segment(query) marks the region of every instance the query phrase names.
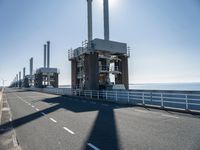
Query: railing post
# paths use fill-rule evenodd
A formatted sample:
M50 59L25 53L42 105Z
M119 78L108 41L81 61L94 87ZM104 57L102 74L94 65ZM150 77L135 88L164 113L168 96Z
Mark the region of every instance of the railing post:
M188 104L188 97L186 93L185 97L186 107L186 111L190 110L189 109Z
M107 99L107 89L106 91L106 101Z
M144 91L142 94L142 104L145 105L144 98Z
M84 94L86 98L86 91L84 91Z
M92 89L90 93L90 97L92 100Z
M76 89L74 94L75 94L76 97L77 93L76 95L77 91Z
M99 91L97 91L97 96L99 100Z
M164 104L163 97L163 93L161 93L161 108L164 108Z
M118 94L116 90L116 92L115 95L116 93L115 97L116 103L118 100Z
M130 102L129 90L127 94L128 96L128 105Z

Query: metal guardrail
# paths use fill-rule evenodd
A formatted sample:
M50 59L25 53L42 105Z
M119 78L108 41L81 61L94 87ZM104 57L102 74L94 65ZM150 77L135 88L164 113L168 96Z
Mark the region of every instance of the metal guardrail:
M79 90L75 90L68 88L50 88L42 89L32 88L32 90L48 93L62 95L69 95L86 97L92 99L90 100L95 99L101 101L106 101L119 103L137 105L150 106L154 106L164 108L179 109L189 111L196 111L200 112L200 92L179 91L161 91L141 90L117 91L101 91L87 90L83 91Z

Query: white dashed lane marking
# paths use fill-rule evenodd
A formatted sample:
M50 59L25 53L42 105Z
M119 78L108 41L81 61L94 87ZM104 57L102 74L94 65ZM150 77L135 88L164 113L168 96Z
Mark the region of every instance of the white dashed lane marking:
M40 111L38 110L40 109L36 108L35 107L36 111Z
M46 115L43 111L41 114L45 116Z
M32 104L24 100L20 97L17 95L23 102L27 104L33 108L35 108L36 111L40 111L41 110L37 108L33 105L30 105ZM74 132L66 127L63 127L63 129L73 135L76 134ZM57 121L53 118L49 118L52 122L57 123ZM44 116L48 115L46 113L42 112L40 113ZM90 147L95 147L94 148L95 150L99 150L100 149L96 149L95 146L93 146L92 143ZM85 100L84 102L86 102ZM93 101L92 103L94 103Z
M93 144L90 143L86 144L95 150L100 150L100 149L93 145Z
M54 119L52 118L48 118L55 123L56 123L58 122Z
M63 127L63 129L72 134L76 134L75 133L66 127Z

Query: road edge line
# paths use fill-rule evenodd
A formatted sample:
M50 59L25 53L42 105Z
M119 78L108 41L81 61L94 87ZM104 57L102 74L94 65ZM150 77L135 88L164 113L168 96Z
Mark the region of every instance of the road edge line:
M2 104L3 91L3 86L2 89L0 92L0 126L1 124L2 112L2 106L3 102Z
M13 124L12 126L12 130L11 128L12 136L13 148L16 150L22 150L22 149L18 142L16 132L14 128L13 129ZM7 95L5 95L5 99L7 103L7 105L9 109L9 113L10 117L9 121L12 122L12 117L13 119L10 106L8 102Z

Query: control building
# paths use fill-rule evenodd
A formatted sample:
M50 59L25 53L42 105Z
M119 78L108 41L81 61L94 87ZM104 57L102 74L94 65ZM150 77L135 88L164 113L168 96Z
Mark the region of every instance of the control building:
M35 87L40 88L52 87L57 88L58 86L58 82L59 70L56 68L50 68L50 41L47 41L47 44L44 45L44 65L43 67L36 70L35 77L35 83L34 81Z
M108 0L104 0L104 39L97 38L93 39L92 30L92 0L87 0L88 10L88 40L83 42L82 41L82 46L75 49L70 49L68 52L68 57L71 62L71 84L73 89L90 90L100 90L123 89L128 89L129 82L128 75L128 59L130 55L129 49L126 43L114 41L111 41L109 37L109 4Z
M25 75L25 67L23 71L24 71L23 75L24 73L23 86L27 88L34 86L34 82L33 67L33 58L30 58L30 63L29 61L30 67L30 71L29 75Z

